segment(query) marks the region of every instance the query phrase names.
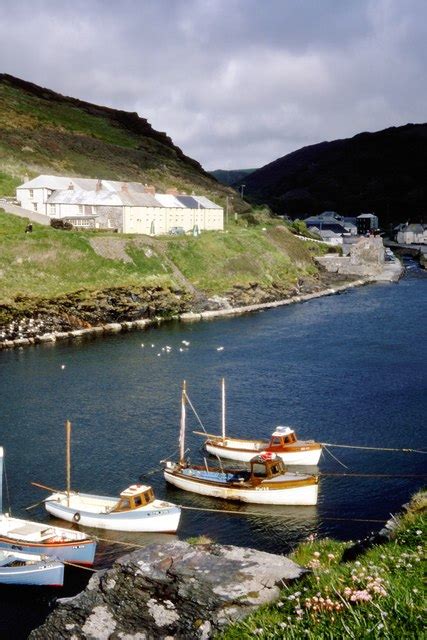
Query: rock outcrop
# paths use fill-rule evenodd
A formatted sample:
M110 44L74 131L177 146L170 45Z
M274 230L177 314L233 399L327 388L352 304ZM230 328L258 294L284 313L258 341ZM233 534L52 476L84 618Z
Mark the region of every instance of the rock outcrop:
M212 544L204 545L191 545L187 542L177 541L164 545L153 545L120 558L111 568L97 573L92 577L85 591L75 597L61 601L43 625L30 634L30 640L139 640L206 639L232 621L243 618L258 606L276 599L285 581L297 579L307 571L287 558L251 549Z

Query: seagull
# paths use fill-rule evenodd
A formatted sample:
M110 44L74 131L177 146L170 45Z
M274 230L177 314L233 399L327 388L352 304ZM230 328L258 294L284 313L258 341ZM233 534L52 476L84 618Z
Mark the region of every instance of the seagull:
M62 363L61 368L63 371L66 367L66 365L64 364L63 365Z
M222 346L219 347L218 346L216 350L219 351L223 351L224 349L224 347Z
M180 352L183 352L184 350L181 346L179 349Z
M151 348L154 348L155 344L151 344Z
M189 346L190 344L190 342L185 340L182 340L182 344L186 345L184 346Z
M144 348L145 344L144 346L144 343L141 343L141 348Z

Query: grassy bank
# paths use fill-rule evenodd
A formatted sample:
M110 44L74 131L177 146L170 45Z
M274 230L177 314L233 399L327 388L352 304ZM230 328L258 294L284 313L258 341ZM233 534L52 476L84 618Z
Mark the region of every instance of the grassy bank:
M298 279L316 276L317 270L313 261L313 252L320 252L319 245L299 242L283 225L271 224L247 227L231 223L225 232L207 232L196 238L187 236L169 237L126 236L112 233L69 232L33 224L33 233L25 233L26 220L0 211L0 303L11 304L19 295L49 299L83 289L89 292L112 287L168 285L182 286L186 281L206 294L223 293L235 286L255 282L265 286L277 283L285 290L294 286Z
M391 540L387 543L376 546L367 551L352 562L341 562L343 553L350 543L342 543L327 539L308 541L300 546L292 556L295 561L310 569L310 573L296 584L284 589L278 602L261 608L243 622L231 626L216 640L240 640L257 638L269 640L308 638L314 640L350 638L411 638L416 639L424 637L425 623L424 611L423 562L425 549L427 492L421 492L412 499L409 511L400 520Z

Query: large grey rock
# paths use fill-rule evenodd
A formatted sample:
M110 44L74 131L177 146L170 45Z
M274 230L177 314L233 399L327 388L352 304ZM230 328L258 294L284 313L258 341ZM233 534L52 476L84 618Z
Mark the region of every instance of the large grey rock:
M82 640L119 640L206 639L230 622L244 617L260 605L278 598L283 583L299 577L306 571L288 558L250 549L212 544L194 546L180 540L164 545L153 545L120 558L111 568L95 574L84 591L74 598L64 600L48 618L44 625L30 634L31 640Z

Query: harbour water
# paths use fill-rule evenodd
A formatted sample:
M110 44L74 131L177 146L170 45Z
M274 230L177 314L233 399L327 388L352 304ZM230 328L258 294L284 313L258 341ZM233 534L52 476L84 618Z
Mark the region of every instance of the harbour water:
M220 378L225 377L227 384L227 428L230 435L266 438L277 424L294 426L299 436L324 442L379 447L424 449L425 443L427 336L427 274L409 260L405 276L398 284L370 285L340 295L235 318L190 324L174 323L138 332L89 341L38 346L0 353L1 444L5 447L7 479L3 499L5 509L10 501L15 516L49 520L41 508L28 512L24 509L44 496L30 484L34 480L56 488L65 486L64 420L73 421L73 488L112 496L139 479L152 483L157 496L185 505L223 511L184 511L178 538L206 534L218 542L244 545L284 554L310 534L356 540L381 526L376 520L386 519L422 484L426 458L423 454L329 448L342 465L325 451L320 462L320 471L334 473L391 474L396 477L322 477L317 507L267 507L219 502L166 487L159 469L159 461L177 451L181 381L186 378L190 397L208 433L220 431ZM3 591L0 606L0 637L21 638L45 616L52 601L52 595ZM141 545L172 537L105 532L102 538ZM201 459L201 438L191 433L201 425L189 414L187 443L192 460ZM106 566L129 549L102 541L97 566ZM67 593L78 587L71 581Z

